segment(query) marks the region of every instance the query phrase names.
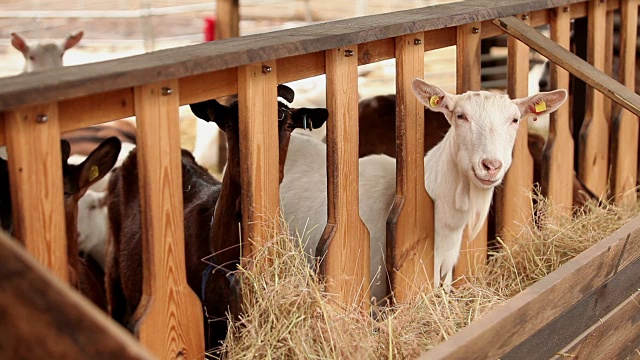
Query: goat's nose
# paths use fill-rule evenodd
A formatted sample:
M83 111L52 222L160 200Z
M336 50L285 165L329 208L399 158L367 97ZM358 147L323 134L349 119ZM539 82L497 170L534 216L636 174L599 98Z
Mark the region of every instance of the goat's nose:
M539 80L539 85L540 91L548 91L548 83L547 79L543 79L545 78Z
M482 161L482 165L484 169L485 170L490 174L494 174L502 167L502 163L500 160L494 159L483 159Z

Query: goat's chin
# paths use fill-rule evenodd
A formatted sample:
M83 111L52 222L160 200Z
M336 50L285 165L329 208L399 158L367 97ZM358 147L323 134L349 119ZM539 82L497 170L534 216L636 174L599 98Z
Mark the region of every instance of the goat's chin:
M484 179L476 174L476 172L472 170L472 174L470 176L472 184L473 182L478 188L482 189L489 190L495 187L501 183L503 178L503 176L496 177L495 179L491 180Z

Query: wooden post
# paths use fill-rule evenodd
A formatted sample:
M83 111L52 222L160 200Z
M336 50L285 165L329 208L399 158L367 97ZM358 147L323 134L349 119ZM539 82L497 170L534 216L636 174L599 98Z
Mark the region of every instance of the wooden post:
M543 193L560 212L570 215L573 203L573 181L574 141L571 134L569 101L567 101L560 108L550 115L549 135L544 150L543 158L549 161L542 164L542 187ZM570 27L571 17L569 5L549 10L550 20L551 39L568 50L570 44ZM569 73L557 65L550 63L550 73L551 89L569 89Z
M533 181L533 159L528 148L528 126L527 121L521 121L519 127L514 147L512 164L505 177L504 186L499 192L499 200L497 204L497 231L508 245L513 246L519 227L531 221L531 193ZM528 96L529 47L512 36L508 36L508 94L512 99L526 97ZM528 24L528 14L517 15Z
M638 117L624 109L620 109L619 115L614 117L613 130L615 135L612 139L612 160L613 170L612 179L613 193L617 205L628 205L635 204L636 200L635 186L637 181L638 153ZM620 52L619 75L620 82L630 89L635 91L635 72L637 28L638 16L637 12L638 6L638 0L621 0Z
M457 26L457 70L456 74L457 86L457 93L461 94L468 91L476 91L481 89L481 22ZM465 228L461 245L459 260L454 270L454 280L458 278L474 274L478 265L482 264L486 261L487 251L487 239L488 219L486 219L484 224L479 233L474 239L469 239L468 228Z
M598 196L606 197L608 164L609 128L605 117L604 104L604 96L593 87L589 87L587 91L587 110L580 134L580 166L579 175L586 186ZM588 12L588 60L597 70L605 71L605 53L601 48L605 44L606 26L606 1L596 0L590 0Z
M134 104L138 130L138 166L141 207L143 259L143 296L133 318L138 321L135 331L144 345L159 358L204 358L204 345L203 318L200 301L187 284L185 262L181 159L179 124L179 92L177 79L139 86L134 89Z
M13 221L15 236L23 242L26 248L33 256L62 280L68 281L68 264L63 191L63 183L58 108L57 103L45 104L18 108L5 113L5 124L12 203Z
M226 39L240 36L239 29L239 24L240 20L239 15L239 0L216 0L216 31L215 33L216 39ZM227 149L224 132L218 128L218 139L220 139L218 145L218 170L222 172L227 160Z
M277 70L275 61L256 63L238 68L240 144L241 179L242 193L242 212L243 222L242 227L243 257L249 257L252 251L252 246L259 246L261 242L268 241L273 229L272 225L276 225L279 218L279 175L277 87Z
M613 69L614 47L614 11L606 11L606 23L605 46L604 50L605 54L604 71L608 76L613 77ZM612 123L612 109L613 103L608 97L603 97L604 104L603 108L604 108L605 119L607 120L607 124L611 127Z
M387 221L387 267L395 302L407 302L433 278L434 224L433 202L426 191L424 176L424 107L412 93L411 82L415 77L422 78L424 74L424 32L395 38L396 68L396 135L397 141L396 196Z
M348 46L326 51L327 97L327 107L330 115L327 124L327 175L328 197L328 222L318 245L317 253L325 255L321 263L321 272L327 276L327 291L337 294L344 304L369 308L370 255L369 232L359 215L358 127L358 93L357 72L358 46Z

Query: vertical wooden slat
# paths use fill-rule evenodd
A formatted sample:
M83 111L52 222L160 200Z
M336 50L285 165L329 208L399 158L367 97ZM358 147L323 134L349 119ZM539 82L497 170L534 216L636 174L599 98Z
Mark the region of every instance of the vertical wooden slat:
M614 118L613 127L614 137L612 137L613 177L612 182L616 205L636 204L636 192L632 190L636 187L637 178L638 144L638 117L622 108L619 115ZM619 81L630 89L635 89L636 41L637 37L638 7L638 0L622 0L621 5L620 48Z
M137 125L139 186L140 190L143 250L143 296L135 315L138 322L135 330L141 342L159 358L203 358L204 348L203 317L199 300L187 284L185 262L181 161L179 122L178 80L170 80L136 87L134 91L135 110Z
M608 161L609 129L604 110L604 95L592 87L588 87L587 94L587 108L584 121L580 133L580 165L579 174L586 186L598 196L605 196L607 185ZM606 1L596 0L590 0L588 12L588 62L599 70L604 71L605 59L605 53L602 48L605 43L606 27Z
M5 113L5 124L11 192L13 217L15 236L23 242L27 250L39 261L57 276L65 281L69 280L63 192L63 182L58 111L57 102L40 105L18 108Z
M519 127L514 147L512 164L505 177L504 186L500 191L498 206L498 230L506 244L512 245L519 228L531 220L531 192L533 181L533 160L528 148L528 126L527 121L521 121ZM529 47L512 36L508 36L508 94L513 99L528 96ZM518 15L528 23L528 14Z
M397 143L396 196L387 223L387 267L395 300L399 302L406 302L428 283L433 278L434 224L433 203L426 191L424 179L424 107L412 93L411 82L415 77L422 78L424 74L424 32L398 37L395 40L396 66L396 133Z
M468 91L476 91L481 89L481 22L462 25L457 27L457 78L457 93L461 94ZM487 237L488 219L486 219L484 224L479 233L474 239L469 239L468 227L465 229L461 245L459 260L454 270L454 279L464 276L472 275L477 268L476 266L485 262L487 254Z
M252 246L259 246L261 242L268 240L273 225L277 225L279 202L279 156L278 149L277 70L275 61L260 63L255 63L238 68L240 145L243 227L242 225L243 256L248 257L252 251Z
M605 54L604 71L608 76L612 76L613 72L614 44L614 11L607 11L606 16L606 23L605 46L604 50ZM608 97L604 97L604 109L605 119L607 120L607 124L611 127L612 121L612 108L613 102Z
M321 272L327 276L327 290L338 295L345 304L360 305L367 309L369 305L369 292L370 277L369 272L370 254L369 233L359 214L358 123L357 46L348 46L326 51L327 97L327 107L330 115L327 124L327 175L328 197L328 222L318 245L318 252L326 255L321 263Z
M571 134L569 101L567 101L560 108L550 115L549 136L545 146L543 158L549 161L542 164L542 184L543 194L548 197L552 204L557 207L558 211L565 214L570 214L573 200L573 185L574 141ZM550 9L550 33L551 39L568 50L570 45L570 29L571 15L569 6ZM551 89L569 89L569 72L554 64L550 63L550 73Z
M216 30L215 35L216 39L225 39L239 36L239 0L216 0ZM227 160L227 149L224 132L218 128L218 139L221 139L218 144L218 169L222 170Z

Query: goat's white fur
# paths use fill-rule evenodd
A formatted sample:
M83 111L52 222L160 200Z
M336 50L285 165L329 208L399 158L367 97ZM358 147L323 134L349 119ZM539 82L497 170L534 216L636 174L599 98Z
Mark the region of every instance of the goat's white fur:
M78 203L78 249L90 255L99 263L103 270L105 269L106 257L105 249L109 229L108 226L108 211L107 206L103 203L104 197L108 194L105 192L99 192L88 190L80 199Z
M513 120L529 116L531 106L537 101L545 99L547 106L546 114L554 111L565 101L567 94L565 90L558 90L522 99L510 100L506 95L494 94L487 92L470 92L460 95L451 95L416 78L413 83L414 95L431 110L443 112L452 126L442 141L425 156L425 187L435 204L435 286L439 286L442 276L446 289L451 285L453 268L457 261L464 227L468 224L472 235L477 233L487 214L492 197L494 187L500 183L511 163L511 155L519 123ZM291 138L281 190L282 206L285 217L290 223L292 232L306 231L305 253L314 257L320 236L327 222L326 163L326 145L317 140L294 132ZM360 216L369 230L371 243L370 250L371 296L380 299L386 295L387 285L384 255L386 248L386 220L395 195L396 160L385 155L371 155L359 160L359 192ZM488 170L481 162L487 159L500 161L502 165L498 169ZM430 97L435 95L440 97L440 103L434 108L429 106ZM456 119L458 113L464 114L467 119Z

